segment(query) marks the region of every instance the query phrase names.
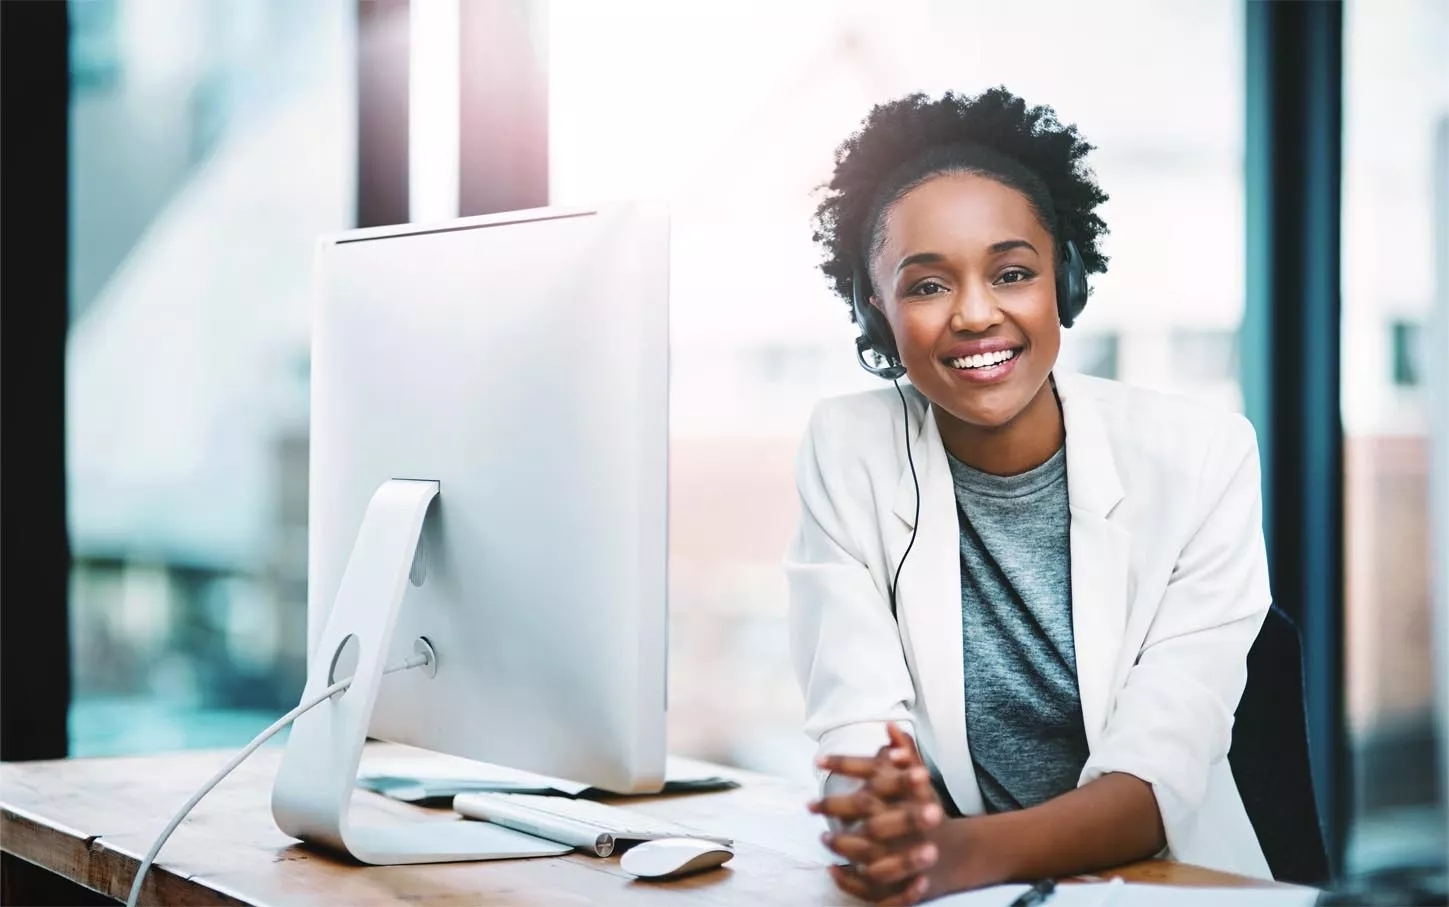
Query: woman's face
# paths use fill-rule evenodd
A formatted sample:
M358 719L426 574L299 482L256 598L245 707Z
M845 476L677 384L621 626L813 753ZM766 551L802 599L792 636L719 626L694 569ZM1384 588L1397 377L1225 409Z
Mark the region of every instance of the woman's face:
M870 264L877 296L870 300L886 314L911 383L940 409L969 426L992 430L1011 423L1041 392L1059 354L1060 334L1055 291L1055 262L1052 239L1023 194L997 181L974 174L946 174L917 186L887 208L881 225L882 241Z

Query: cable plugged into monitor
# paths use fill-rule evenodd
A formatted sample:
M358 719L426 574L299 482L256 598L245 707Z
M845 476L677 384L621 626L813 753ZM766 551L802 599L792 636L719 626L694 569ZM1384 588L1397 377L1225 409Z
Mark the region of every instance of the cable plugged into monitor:
M197 791L172 818L158 836L137 870L127 901L127 907L137 907L144 880L164 844L199 802L258 748L302 715L321 704L346 692L352 686L353 678L348 677L334 683L305 700L258 735L202 786ZM384 675L421 668L431 677L436 671L436 655L429 641L420 637L415 643L416 654L409 659L384 668Z

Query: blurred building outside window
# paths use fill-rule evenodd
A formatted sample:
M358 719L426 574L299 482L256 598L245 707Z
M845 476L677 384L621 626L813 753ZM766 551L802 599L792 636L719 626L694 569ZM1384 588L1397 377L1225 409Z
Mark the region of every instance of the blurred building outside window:
M1392 378L1394 385L1402 387L1416 387L1424 383L1426 349L1427 341L1423 323L1410 320L1397 320L1390 324L1392 351Z
M70 718L71 753L82 756L241 743L297 701L304 675L305 619L308 327L316 235L352 226L354 206L352 0L79 0L71 4L71 327L67 356L68 513L74 562L71 578L73 701Z
M1435 242L1449 234L1449 200L1435 197L1449 181L1449 6L1438 0L1353 0L1345 4L1342 251L1342 403L1345 480L1346 694L1353 758L1356 817L1349 847L1349 869L1366 872L1401 861L1442 861L1449 846L1436 771L1437 745L1433 728L1433 681L1430 566L1432 562L1429 533L1428 357L1449 351L1428 349L1425 329L1436 297L1449 289L1435 284Z
M1095 333L1074 333L1072 337L1072 359L1066 366L1081 373L1116 381L1119 373L1118 361L1121 336L1115 332L1097 332Z

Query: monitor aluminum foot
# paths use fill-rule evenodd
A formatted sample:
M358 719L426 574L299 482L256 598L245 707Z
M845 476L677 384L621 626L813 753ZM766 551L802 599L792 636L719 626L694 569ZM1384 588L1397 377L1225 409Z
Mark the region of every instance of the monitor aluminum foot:
M487 823L428 819L397 826L352 826L349 813L363 749L408 580L422 581L422 565L414 565L425 516L439 489L439 482L393 479L376 491L365 513L316 653L330 653L330 657L313 657L302 699L306 701L348 676L348 663L355 659L351 687L303 715L294 722L273 790L272 804L274 819L283 832L309 843L371 865L389 865L549 856L570 852L571 848Z

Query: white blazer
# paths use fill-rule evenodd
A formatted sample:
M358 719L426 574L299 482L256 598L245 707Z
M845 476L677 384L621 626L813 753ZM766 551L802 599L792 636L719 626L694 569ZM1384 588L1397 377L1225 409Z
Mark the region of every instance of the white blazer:
M1078 785L1110 772L1127 772L1153 785L1172 858L1220 870L1272 878L1226 761L1232 722L1246 679L1246 657L1270 605L1256 436L1247 419L1179 398L1087 376L1057 375L1066 431L1073 631L1080 696L1089 755ZM935 419L920 393L907 387L908 425L894 387L824 401L814 411L800 452L797 478L803 513L787 557L792 657L806 701L806 728L823 753L873 754L885 741L884 722L897 721L914 734L964 815L984 811L968 748L963 662L959 530L953 482ZM920 485L920 526L897 586L899 624L889 614L889 579L911 539L917 501L904 443L907 431Z

